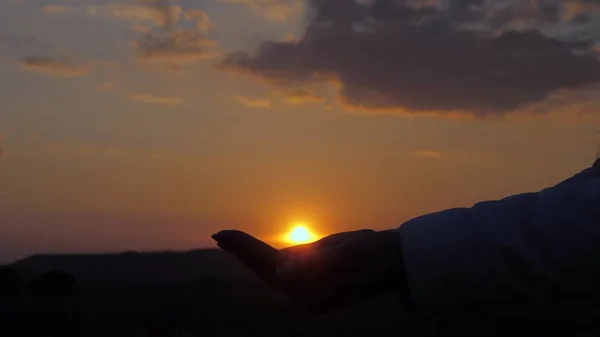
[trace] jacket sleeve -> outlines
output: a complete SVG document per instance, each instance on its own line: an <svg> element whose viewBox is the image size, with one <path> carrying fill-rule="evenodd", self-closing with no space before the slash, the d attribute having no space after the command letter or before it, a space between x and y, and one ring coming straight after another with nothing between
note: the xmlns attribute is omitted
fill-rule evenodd
<svg viewBox="0 0 600 337"><path fill-rule="evenodd" d="M472 303L524 300L551 299L555 297L586 296L597 293L600 286L600 160L594 166L554 186L535 193L520 194L496 201L481 202L470 208L452 209L415 218L405 223L397 229L402 245L402 253L412 301L417 310L431 311L442 310Z"/></svg>

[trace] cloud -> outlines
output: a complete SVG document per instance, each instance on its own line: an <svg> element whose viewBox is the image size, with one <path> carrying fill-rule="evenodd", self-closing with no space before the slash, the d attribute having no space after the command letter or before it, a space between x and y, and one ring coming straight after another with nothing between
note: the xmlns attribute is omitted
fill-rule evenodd
<svg viewBox="0 0 600 337"><path fill-rule="evenodd" d="M304 35L293 41L264 41L257 50L231 52L216 67L230 72L241 73L264 79L279 88L332 82L338 89L340 102L349 109L394 110L411 113L432 113L452 115L466 113L476 116L497 116L517 111L526 106L542 101L555 91L566 89L584 90L600 82L600 62L594 49L594 25L573 22L572 18L582 15L591 17L599 12L597 1L585 0L546 1L528 0L449 0L441 1L379 0L362 1L308 0L309 19ZM566 16L564 8L575 5L580 7Z"/></svg>
<svg viewBox="0 0 600 337"><path fill-rule="evenodd" d="M297 89L290 91L285 94L285 102L292 104L298 104L317 103L321 103L325 102L325 98L309 90L301 89Z"/></svg>
<svg viewBox="0 0 600 337"><path fill-rule="evenodd" d="M174 97L158 96L153 95L149 94L134 94L128 97L133 102L150 104L165 105L180 105L184 103L184 99Z"/></svg>
<svg viewBox="0 0 600 337"><path fill-rule="evenodd" d="M52 5L47 5L42 8L43 12L47 13L48 14L66 14L70 13L74 11L74 8L70 6Z"/></svg>
<svg viewBox="0 0 600 337"><path fill-rule="evenodd" d="M119 147L115 146L94 145L78 143L69 144L61 143L40 143L35 148L31 148L27 153L22 155L37 157L96 157L113 158L121 155L122 151Z"/></svg>
<svg viewBox="0 0 600 337"><path fill-rule="evenodd" d="M207 33L214 29L215 25L211 20L209 16L206 12L196 9L192 9L185 12L185 18L190 21L194 22L196 29L200 32Z"/></svg>
<svg viewBox="0 0 600 337"><path fill-rule="evenodd" d="M133 27L133 31L137 33L146 34L150 32L151 32L152 28L150 26L140 23L136 23Z"/></svg>
<svg viewBox="0 0 600 337"><path fill-rule="evenodd" d="M201 59L212 58L222 55L216 49L217 43L209 36L215 26L205 12L193 9L185 12L178 6L169 5L169 1L163 0L148 1L148 9L154 17L160 18L160 20L154 20L154 27L137 23L134 27L136 31L142 34L133 44L139 60L148 61L159 61L165 64L166 68L172 70L181 69L183 64L193 63Z"/></svg>
<svg viewBox="0 0 600 337"><path fill-rule="evenodd" d="M120 65L118 62L112 61L106 61L94 59L90 61L90 66L96 67L100 67L108 69L116 69L120 67Z"/></svg>
<svg viewBox="0 0 600 337"><path fill-rule="evenodd" d="M53 76L70 78L84 76L88 75L91 65L84 66L82 65L73 65L69 59L54 60L50 58L42 57L29 57L21 61L22 68L28 71L51 75Z"/></svg>
<svg viewBox="0 0 600 337"><path fill-rule="evenodd" d="M441 152L432 150L416 150L414 154L415 157L420 157L424 158L437 159L441 158L443 155Z"/></svg>
<svg viewBox="0 0 600 337"><path fill-rule="evenodd" d="M98 88L98 91L105 92L111 91L114 90L115 86L116 85L112 82L108 81L107 82L103 82Z"/></svg>
<svg viewBox="0 0 600 337"><path fill-rule="evenodd" d="M263 108L267 109L271 107L271 102L269 99L265 98L255 98L242 96L238 96L234 99L241 103L247 107L256 108Z"/></svg>
<svg viewBox="0 0 600 337"><path fill-rule="evenodd" d="M303 0L220 0L223 2L246 5L254 14L260 17L279 22L286 22L291 18L301 13L303 6Z"/></svg>
<svg viewBox="0 0 600 337"><path fill-rule="evenodd" d="M199 33L194 29L175 29L170 31L155 32L155 31L144 34L133 44L137 51L140 59L149 60L160 60L168 62L183 63L190 63L205 58L211 58L219 55L215 48L216 42Z"/></svg>
<svg viewBox="0 0 600 337"><path fill-rule="evenodd" d="M124 20L131 20L137 22L153 22L157 27L167 28L177 23L183 13L181 6L173 5L169 5L167 1L154 1L148 5L111 4L104 6L91 6L87 7L87 14L94 16L101 16Z"/></svg>

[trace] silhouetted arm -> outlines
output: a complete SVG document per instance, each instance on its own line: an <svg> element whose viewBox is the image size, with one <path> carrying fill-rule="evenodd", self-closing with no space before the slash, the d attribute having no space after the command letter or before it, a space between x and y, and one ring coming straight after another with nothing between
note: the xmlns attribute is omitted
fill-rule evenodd
<svg viewBox="0 0 600 337"><path fill-rule="evenodd" d="M444 311L473 303L498 305L503 302L520 301L544 301L548 302L579 298L600 299L600 168L600 160L594 166L559 184L536 193L521 194L500 200L479 203L471 208L452 209L419 217L409 221L396 230L399 234L411 298L416 308L425 311Z"/></svg>

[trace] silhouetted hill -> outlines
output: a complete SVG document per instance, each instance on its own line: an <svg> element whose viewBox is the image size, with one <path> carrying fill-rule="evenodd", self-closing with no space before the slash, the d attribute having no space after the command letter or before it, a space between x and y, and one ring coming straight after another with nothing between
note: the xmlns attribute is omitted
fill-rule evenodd
<svg viewBox="0 0 600 337"><path fill-rule="evenodd" d="M151 252L145 253L131 252L111 254L84 254L62 255L35 255L15 262L11 266L20 270L25 270L33 274L38 274L51 270L58 270L70 273L79 281L117 281L150 283L155 282L181 282L194 281L207 276L216 276L220 278L248 282L258 282L258 279L237 260L230 255L222 251L213 249L204 249L185 252Z"/></svg>

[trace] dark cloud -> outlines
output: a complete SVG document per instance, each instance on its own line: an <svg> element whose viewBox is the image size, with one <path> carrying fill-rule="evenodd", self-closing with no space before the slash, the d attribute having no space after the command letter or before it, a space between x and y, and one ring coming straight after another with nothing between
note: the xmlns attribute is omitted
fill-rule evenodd
<svg viewBox="0 0 600 337"><path fill-rule="evenodd" d="M228 54L218 66L223 69L245 73L264 78L279 86L294 86L333 80L340 85L340 100L346 105L373 109L390 108L408 109L412 111L463 111L478 115L502 114L542 100L555 91L562 89L581 89L600 83L600 64L591 39L584 40L571 36L569 40L560 40L557 35L543 34L549 27L559 32L568 28L573 19L585 12L588 16L598 10L599 1L583 0L556 1L550 0L489 1L481 0L413 1L403 0L342 1L333 0L309 0L309 21L303 37L292 42L266 41L254 52L242 51Z"/></svg>

